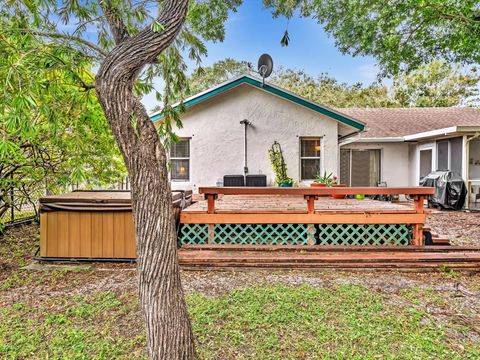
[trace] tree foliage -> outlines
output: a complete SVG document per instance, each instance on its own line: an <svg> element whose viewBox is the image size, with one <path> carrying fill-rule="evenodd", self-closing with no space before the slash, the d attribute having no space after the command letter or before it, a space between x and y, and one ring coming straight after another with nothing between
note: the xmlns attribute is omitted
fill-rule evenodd
<svg viewBox="0 0 480 360"><path fill-rule="evenodd" d="M333 38L340 51L354 55L373 55L379 62L384 74L397 74L415 69L422 65L440 58L452 63L464 64L475 64L480 62L480 9L478 0L390 0L386 1L368 0L264 0L264 4L273 11L274 16L285 16L289 18L296 15L315 18ZM295 41L295 35L290 33L291 41Z"/></svg>
<svg viewBox="0 0 480 360"><path fill-rule="evenodd" d="M458 66L451 65L444 61L437 60L429 64L423 65L417 70L394 77L391 88L375 82L365 86L361 83L348 84L340 82L327 73L323 73L316 77L309 74L302 70L294 70L282 67L274 71L272 77L268 79L274 84L315 102L332 107L344 108L352 107L443 107L465 105L476 105L478 101L478 86L479 77L475 68L470 71L464 71ZM248 62L227 58L195 72L188 79L189 95L194 95L224 81L249 72Z"/></svg>
<svg viewBox="0 0 480 360"><path fill-rule="evenodd" d="M462 71L458 65L454 66L449 64L445 61L436 60L428 64L420 66L420 68L408 74L402 74L394 78L392 92L392 96L395 101L395 104L401 107L444 107L464 105L478 105L478 85L480 78L475 67L468 71Z"/></svg>
<svg viewBox="0 0 480 360"><path fill-rule="evenodd" d="M226 59L218 61L208 67L199 67L193 71L193 72L188 78L188 89L184 95L189 96L196 94L215 85L241 75L248 72L249 64L245 61L238 61L231 58L226 58Z"/></svg>
<svg viewBox="0 0 480 360"><path fill-rule="evenodd" d="M11 23L8 29L36 36L39 40L62 45L66 48L78 50L78 55L88 59L94 66L98 66L113 48L118 40L133 36L146 27L158 32L162 31L162 24L155 22L155 16L162 8L162 1L149 0L143 1L116 0L86 1L67 0L61 2L53 0L36 0L22 1L0 0L0 6L3 10L2 17L10 19ZM176 137L172 130L172 123L182 126L179 116L171 106L172 102L183 97L186 85L186 69L185 56L199 65L203 56L207 55L207 50L203 41L223 41L225 34L224 23L231 11L236 11L242 0L203 0L190 2L186 21L171 46L160 54L157 59L142 70L135 83L135 95L140 97L153 91L166 116L159 133L166 142ZM155 88L153 80L157 77L164 79L164 87L160 89ZM123 30L119 33L112 30L110 24L116 20Z"/></svg>
<svg viewBox="0 0 480 360"><path fill-rule="evenodd" d="M312 76L301 70L281 69L276 72L272 79L273 83L317 103L332 107L388 107L394 105L393 101L388 94L388 89L384 86L374 83L365 87L362 83L356 83L351 85L344 83L338 81L330 75L323 73L316 77Z"/></svg>
<svg viewBox="0 0 480 360"><path fill-rule="evenodd" d="M91 69L91 63L78 50L69 48L61 44L45 43L30 34L14 31L0 33L0 78L2 97L0 104L0 214L16 204L11 204L11 191L15 192L17 198L31 199L33 194L38 194L40 189L53 191L74 184L106 185L113 184L126 175L126 171L94 92L90 89L94 76ZM2 20L0 27L5 28L12 28L12 24Z"/></svg>

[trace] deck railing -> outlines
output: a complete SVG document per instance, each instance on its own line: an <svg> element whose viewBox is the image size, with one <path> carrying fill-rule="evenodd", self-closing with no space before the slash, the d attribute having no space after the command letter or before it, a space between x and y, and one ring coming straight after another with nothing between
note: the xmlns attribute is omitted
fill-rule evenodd
<svg viewBox="0 0 480 360"><path fill-rule="evenodd" d="M219 195L294 195L303 196L307 202L307 209L308 213L314 213L314 202L319 196L342 195L355 195L359 194L368 195L392 195L399 194L408 195L414 199L415 205L417 212L423 212L424 202L427 197L435 193L435 188L431 187L352 187L298 188L268 187L199 187L199 194L205 194L208 205L208 213L215 213L215 201Z"/></svg>
<svg viewBox="0 0 480 360"><path fill-rule="evenodd" d="M391 244L396 245L423 245L423 227L426 221L426 215L424 211L424 200L434 193L435 188L419 187L346 187L318 188L236 187L200 187L198 191L206 196L207 208L205 212L195 213L182 213L181 222L186 225L183 239L195 238L194 243L215 243L226 244L234 238L235 243L247 243L242 237L251 237L254 233L256 239L271 234L267 231L277 232L280 239L286 233L293 232L295 239L303 239L300 244L344 244L363 245L367 243L377 245ZM279 195L300 196L304 198L306 207L304 214L287 210L281 212L264 210L260 211L216 211L215 202L219 195L264 195L275 196ZM413 201L413 206L405 207L395 211L378 209L365 211L349 211L348 206L341 211L315 209L315 200L322 196L339 195L389 195L398 194L408 195ZM299 244L297 240L291 243ZM365 240L358 241L359 237Z"/></svg>

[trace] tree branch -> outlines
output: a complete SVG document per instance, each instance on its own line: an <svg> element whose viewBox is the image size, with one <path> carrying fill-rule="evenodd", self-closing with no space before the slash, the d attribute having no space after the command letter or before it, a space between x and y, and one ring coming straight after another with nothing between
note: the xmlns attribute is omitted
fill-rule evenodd
<svg viewBox="0 0 480 360"><path fill-rule="evenodd" d="M165 2L163 9L155 21L159 23L163 26L163 30L158 32L153 31L149 25L134 36L124 41L113 49L109 55L109 61L105 61L102 67L104 69L114 63L117 70L119 70L119 76L128 75L138 75L138 72L147 64L153 63L161 52L167 48L172 42L180 30L186 17L188 6L188 0L170 0Z"/></svg>
<svg viewBox="0 0 480 360"><path fill-rule="evenodd" d="M75 36L67 34L55 33L51 33L39 31L28 29L19 29L19 31L45 37L52 38L65 39L63 40L73 41L86 46L90 48L105 57L108 55L108 52L96 45L82 38Z"/></svg>
<svg viewBox="0 0 480 360"><path fill-rule="evenodd" d="M125 40L130 37L124 22L119 13L118 9L112 5L111 1L107 0L101 0L99 3L102 9L113 36L114 40L117 45L121 43Z"/></svg>

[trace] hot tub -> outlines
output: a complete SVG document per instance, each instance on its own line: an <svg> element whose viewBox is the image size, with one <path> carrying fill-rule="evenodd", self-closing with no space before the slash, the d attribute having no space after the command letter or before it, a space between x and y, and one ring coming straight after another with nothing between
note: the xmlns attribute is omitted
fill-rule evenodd
<svg viewBox="0 0 480 360"><path fill-rule="evenodd" d="M47 196L40 198L40 259L91 259L132 260L136 258L136 249L133 218L131 208L131 196L129 191L76 191L60 195ZM177 219L182 208L191 204L192 192L173 192L172 195Z"/></svg>

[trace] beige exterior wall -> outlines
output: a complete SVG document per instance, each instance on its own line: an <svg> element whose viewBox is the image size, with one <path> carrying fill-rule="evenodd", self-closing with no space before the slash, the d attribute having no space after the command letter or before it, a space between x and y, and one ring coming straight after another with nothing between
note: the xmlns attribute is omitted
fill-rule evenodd
<svg viewBox="0 0 480 360"><path fill-rule="evenodd" d="M179 137L191 138L190 145L190 181L186 182L172 181L172 189L198 188L200 186L214 186L217 182L222 180L224 175L243 174L244 158L244 126L238 122L246 118L254 124L248 128L248 166L250 174L265 174L269 185L274 184L274 177L268 155L268 150L275 140L281 144L289 175L297 182L300 178L300 137L321 137L321 171L337 173L338 163L338 122L330 118L289 101L248 85L244 84L192 107L182 116L183 128L174 130Z"/></svg>
<svg viewBox="0 0 480 360"><path fill-rule="evenodd" d="M409 185L410 178L409 174L410 170L409 161L409 144L404 142L380 143L373 143L355 142L342 146L342 149L381 149L381 168L380 173L381 181L385 181L389 187L401 187Z"/></svg>

